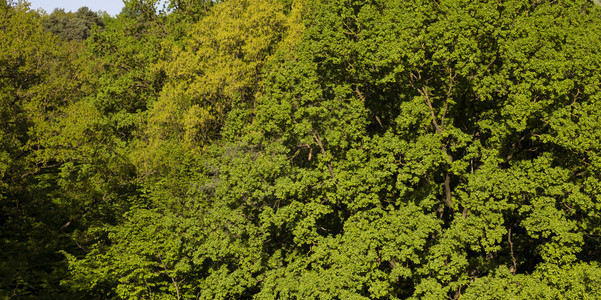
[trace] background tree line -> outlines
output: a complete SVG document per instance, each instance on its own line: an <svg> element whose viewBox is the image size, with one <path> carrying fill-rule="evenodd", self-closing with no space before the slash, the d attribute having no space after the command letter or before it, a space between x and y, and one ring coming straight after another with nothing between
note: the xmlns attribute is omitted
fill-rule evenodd
<svg viewBox="0 0 601 300"><path fill-rule="evenodd" d="M218 1L198 0L126 0L124 10L115 17L81 8L76 12L30 10L28 3L2 0L0 7L0 297L8 299L102 299L106 298L183 299L400 299L601 298L601 114L601 9L591 1L541 1L263 0Z"/></svg>

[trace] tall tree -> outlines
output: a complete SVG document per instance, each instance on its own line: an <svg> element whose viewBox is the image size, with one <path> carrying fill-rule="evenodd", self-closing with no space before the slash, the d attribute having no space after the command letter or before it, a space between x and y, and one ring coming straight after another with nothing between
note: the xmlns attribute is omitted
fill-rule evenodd
<svg viewBox="0 0 601 300"><path fill-rule="evenodd" d="M2 238L0 244L1 257L0 262L0 297L16 297L27 298L36 297L57 298L70 297L69 290L59 284L67 273L65 261L59 250L77 251L76 245L70 238L71 231L66 232L62 226L73 212L67 200L57 187L60 175L61 160L49 148L58 133L57 126L67 107L78 98L83 80L78 72L77 59L82 47L76 42L64 42L43 29L42 18L37 12L31 11L26 3L13 4L3 1L0 7L0 43L3 47L0 56L0 204Z"/></svg>
<svg viewBox="0 0 601 300"><path fill-rule="evenodd" d="M102 28L104 25L102 18L95 12L86 7L82 7L76 11L78 12L66 12L62 9L56 9L50 14L43 19L44 28L49 31L67 40L84 40L89 37L93 28Z"/></svg>

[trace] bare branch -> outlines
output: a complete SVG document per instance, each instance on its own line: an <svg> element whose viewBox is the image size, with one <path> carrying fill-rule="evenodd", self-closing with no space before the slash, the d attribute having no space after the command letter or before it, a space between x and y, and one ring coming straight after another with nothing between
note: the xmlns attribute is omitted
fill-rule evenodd
<svg viewBox="0 0 601 300"><path fill-rule="evenodd" d="M517 270L517 261L514 254L513 244L511 240L511 226L508 230L508 240L510 247L510 252L512 260L513 266L511 272L512 270L512 274L515 274Z"/></svg>

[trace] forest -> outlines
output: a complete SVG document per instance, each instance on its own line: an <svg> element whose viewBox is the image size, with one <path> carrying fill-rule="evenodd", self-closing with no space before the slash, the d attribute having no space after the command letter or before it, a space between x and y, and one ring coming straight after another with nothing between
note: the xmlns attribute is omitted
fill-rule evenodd
<svg viewBox="0 0 601 300"><path fill-rule="evenodd" d="M0 299L601 299L601 7L591 0L124 0L124 8L116 17L84 7L75 12L33 10L26 1L1 0L0 5Z"/></svg>

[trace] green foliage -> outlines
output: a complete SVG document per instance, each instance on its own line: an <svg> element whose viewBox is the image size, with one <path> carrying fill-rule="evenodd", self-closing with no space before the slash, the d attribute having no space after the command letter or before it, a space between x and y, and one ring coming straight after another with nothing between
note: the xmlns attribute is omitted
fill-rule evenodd
<svg viewBox="0 0 601 300"><path fill-rule="evenodd" d="M468 1L324 0L168 1L162 9L158 1L131 0L116 18L107 16L82 44L85 28L79 20L97 20L85 8L72 15L57 11L47 17L28 10L27 6L3 4L0 25L0 85L0 194L3 236L0 246L0 296L159 299L301 298L306 299L563 299L598 298L601 221L600 93L601 71L601 10L591 1ZM33 253L34 259L26 261L23 253ZM65 37L59 40L43 28Z"/></svg>
<svg viewBox="0 0 601 300"><path fill-rule="evenodd" d="M265 63L276 50L290 40L297 30L298 24L294 24L298 11L292 11L289 16L285 15L283 3L269 0L226 2L218 5L204 18L187 28L187 37L180 41L165 40L168 59L160 65L170 80L162 91L159 99L150 112L149 117L149 136L154 139L174 139L184 137L181 141L191 146L201 145L217 137L232 107L239 106L244 109L252 109L255 95L261 88L261 72Z"/></svg>
<svg viewBox="0 0 601 300"><path fill-rule="evenodd" d="M71 97L78 97L81 81L73 71L77 69L76 59L81 47L74 43L62 42L42 29L42 19L25 4L10 5L3 3L0 7L1 20L0 31L0 106L0 200L1 227L0 298L18 297L68 298L70 294L67 289L58 284L66 274L66 263L57 250L78 251L62 227L70 218L70 206L64 203L56 188L59 165L54 154L45 147L56 133L56 120L60 118Z"/></svg>
<svg viewBox="0 0 601 300"><path fill-rule="evenodd" d="M49 15L44 17L43 23L45 29L67 40L86 40L90 35L92 30L97 27L100 28L104 27L103 21L99 15L85 7L81 7L76 13L70 12L66 13L63 9L56 9Z"/></svg>
<svg viewBox="0 0 601 300"><path fill-rule="evenodd" d="M599 275L599 267L597 263L580 263L567 267L545 266L537 270L531 275L524 275L522 274L514 275L505 267L501 267L495 271L493 276L489 276L477 279L462 298L469 299L522 299L526 298L547 299L594 299L600 297L599 292L593 287L598 285L600 280Z"/></svg>

